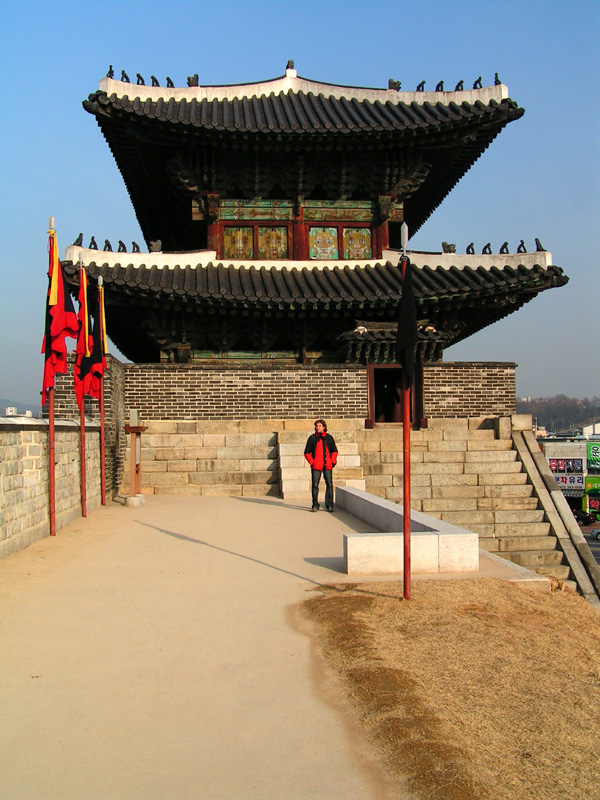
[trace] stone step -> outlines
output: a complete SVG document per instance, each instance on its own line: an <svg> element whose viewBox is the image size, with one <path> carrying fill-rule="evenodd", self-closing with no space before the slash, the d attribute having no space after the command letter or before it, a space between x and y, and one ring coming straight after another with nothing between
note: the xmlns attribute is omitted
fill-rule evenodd
<svg viewBox="0 0 600 800"><path fill-rule="evenodd" d="M491 498L527 498L533 496L533 486L529 484L517 484L511 483L506 485L501 485L481 486L484 490L484 496Z"/></svg>
<svg viewBox="0 0 600 800"><path fill-rule="evenodd" d="M556 548L557 544L557 537L549 536L515 537L507 537L499 538L492 536L480 536L480 546L487 551L502 554L513 551L531 551L552 550Z"/></svg>
<svg viewBox="0 0 600 800"><path fill-rule="evenodd" d="M534 567L534 571L542 575L553 576L562 581L572 585L573 590L577 591L576 582L568 580L570 576L570 568L568 564L556 564L558 565L544 566L540 566Z"/></svg>
<svg viewBox="0 0 600 800"><path fill-rule="evenodd" d="M517 460L517 452L514 450L504 450L467 450L465 454L465 461L469 463L485 464L489 462L496 464L500 464L514 462Z"/></svg>
<svg viewBox="0 0 600 800"><path fill-rule="evenodd" d="M364 478L358 479L345 479L344 483L343 485L354 488L360 489L366 492L366 482Z"/></svg>
<svg viewBox="0 0 600 800"><path fill-rule="evenodd" d="M473 510L471 511L445 511L439 512L429 511L431 515L456 525L466 528L473 531L472 524L494 524L494 512L490 511L481 511Z"/></svg>
<svg viewBox="0 0 600 800"><path fill-rule="evenodd" d="M473 473L477 473L481 475L496 474L512 474L521 473L522 468L521 462L515 460L487 461L480 460L476 461L471 461L467 459L464 465L464 470L465 474ZM465 456L468 457L470 453L466 453Z"/></svg>
<svg viewBox="0 0 600 800"><path fill-rule="evenodd" d="M202 485L261 484L272 484L279 483L279 477L276 472L272 471L256 472L243 472L239 471L223 472L212 471L214 472L197 472L189 474L189 483Z"/></svg>
<svg viewBox="0 0 600 800"><path fill-rule="evenodd" d="M502 552L503 557L517 564L527 567L547 567L561 564L563 559L563 552L556 550L540 550L536 551Z"/></svg>
<svg viewBox="0 0 600 800"><path fill-rule="evenodd" d="M491 523L473 523L469 524L468 529L476 533L481 537L494 537L495 526L492 521Z"/></svg>
<svg viewBox="0 0 600 800"><path fill-rule="evenodd" d="M499 451L508 451L512 450L513 444L511 440L503 439L470 439L466 441L468 451L473 451L477 452L482 451L490 452Z"/></svg>
<svg viewBox="0 0 600 800"><path fill-rule="evenodd" d="M495 434L493 429L479 429L475 430L463 429L457 429L449 428L442 431L443 440L447 441L455 439L465 439L468 441L491 441L495 440Z"/></svg>
<svg viewBox="0 0 600 800"><path fill-rule="evenodd" d="M478 499L478 508L483 509L489 509L497 511L507 511L516 512L537 510L538 506L538 497L485 497ZM496 521L510 521L508 520L501 520L496 517ZM528 520L531 521L539 521L537 520Z"/></svg>
<svg viewBox="0 0 600 800"><path fill-rule="evenodd" d="M363 479L363 472L362 468L358 467L350 467L336 466L333 471L333 478L334 482L341 479Z"/></svg>
<svg viewBox="0 0 600 800"><path fill-rule="evenodd" d="M444 499L437 498L433 499L423 499L422 504L422 508L423 512L428 514L434 512L438 513L458 511L477 512L477 498L464 496L459 497Z"/></svg>
<svg viewBox="0 0 600 800"><path fill-rule="evenodd" d="M286 499L291 496L295 496L299 494L305 496L307 492L310 492L310 480L300 481L293 480L289 481L285 480L281 480L280 486L281 496Z"/></svg>
<svg viewBox="0 0 600 800"><path fill-rule="evenodd" d="M277 455L280 457L292 457L296 456L304 459L304 449L305 441L299 445L295 443L279 443L277 447ZM354 442L343 442L338 444L338 451L340 455L358 455L359 451L358 444Z"/></svg>
<svg viewBox="0 0 600 800"><path fill-rule="evenodd" d="M526 485L528 481L527 473L523 472L509 472L511 473L492 472L486 470L478 474L478 483L485 486L494 487L500 486L505 487L511 486Z"/></svg>
<svg viewBox="0 0 600 800"><path fill-rule="evenodd" d="M532 522L516 523L496 523L494 527L494 534L498 537L527 536L544 536L548 534L550 529L549 523L545 522Z"/></svg>
<svg viewBox="0 0 600 800"><path fill-rule="evenodd" d="M545 514L542 508L537 510L495 510L495 524L504 523L512 523L516 524L531 523L536 523L543 522Z"/></svg>
<svg viewBox="0 0 600 800"><path fill-rule="evenodd" d="M450 485L444 486L431 487L431 497L434 499L447 499L468 497L477 499L481 501L484 500L485 488L475 485Z"/></svg>

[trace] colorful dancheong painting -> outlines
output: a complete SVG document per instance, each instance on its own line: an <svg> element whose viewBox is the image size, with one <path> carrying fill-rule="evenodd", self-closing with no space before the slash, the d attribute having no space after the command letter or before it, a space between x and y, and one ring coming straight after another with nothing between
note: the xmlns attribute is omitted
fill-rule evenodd
<svg viewBox="0 0 600 800"><path fill-rule="evenodd" d="M333 259L338 259L339 257L337 228L331 227L309 227L309 255L310 259L324 260Z"/></svg>
<svg viewBox="0 0 600 800"><path fill-rule="evenodd" d="M219 217L223 220L291 220L293 217L293 205L291 201L277 200L242 200L226 199L219 202Z"/></svg>
<svg viewBox="0 0 600 800"><path fill-rule="evenodd" d="M253 258L254 254L254 239L253 228L248 225L243 227L225 227L223 230L223 258L240 259Z"/></svg>
<svg viewBox="0 0 600 800"><path fill-rule="evenodd" d="M282 259L288 257L288 232L287 227L271 226L267 227L258 227L258 250L257 257L260 259Z"/></svg>
<svg viewBox="0 0 600 800"><path fill-rule="evenodd" d="M372 257L371 234L370 228L343 228L343 255L345 259L358 260L368 259Z"/></svg>

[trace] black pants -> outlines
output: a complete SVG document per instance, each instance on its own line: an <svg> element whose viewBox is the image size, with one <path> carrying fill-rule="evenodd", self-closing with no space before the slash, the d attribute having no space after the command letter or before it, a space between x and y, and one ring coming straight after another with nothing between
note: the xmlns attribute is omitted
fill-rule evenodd
<svg viewBox="0 0 600 800"><path fill-rule="evenodd" d="M333 508L333 493L332 470L327 470L325 469L322 471L311 468L312 488L312 505L318 507L318 495L320 479L322 474L324 478L326 486L325 503L326 508Z"/></svg>

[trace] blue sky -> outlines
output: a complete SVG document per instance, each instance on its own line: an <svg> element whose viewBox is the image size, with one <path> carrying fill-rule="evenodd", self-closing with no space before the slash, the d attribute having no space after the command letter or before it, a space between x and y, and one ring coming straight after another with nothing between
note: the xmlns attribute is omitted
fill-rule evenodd
<svg viewBox="0 0 600 800"><path fill-rule="evenodd" d="M278 77L291 57L300 76L327 82L386 88L389 77L401 80L403 88L412 90L424 79L429 90L442 78L450 89L462 78L468 87L481 74L484 86L492 84L497 71L512 96L527 111L523 118L507 127L410 243L415 249L440 250L442 241L455 242L460 253L471 240L479 250L489 240L495 253L506 239L513 253L522 238L531 251L537 236L570 278L567 287L546 292L515 314L446 352L446 360L516 361L518 396L600 395L598 372L600 285L597 242L600 216L600 104L597 97L600 72L600 3L585 0L533 2L459 2L393 2L389 0L286 3L230 0L183 2L43 2L3 5L0 66L4 90L3 123L0 129L3 185L0 248L0 397L31 403L38 402L42 372L41 344L47 279L46 234L49 215L55 216L60 254L82 230L85 239L144 242L119 173L94 119L80 105L112 64L116 73L157 75L163 86L168 74L177 86L186 85L187 76L198 72L201 85L250 82Z"/></svg>

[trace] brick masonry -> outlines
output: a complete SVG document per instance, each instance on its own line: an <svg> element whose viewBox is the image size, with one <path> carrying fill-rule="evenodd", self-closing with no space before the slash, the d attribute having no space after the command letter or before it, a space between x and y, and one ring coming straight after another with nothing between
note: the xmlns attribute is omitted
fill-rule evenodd
<svg viewBox="0 0 600 800"><path fill-rule="evenodd" d="M177 419L212 420L292 418L297 419L319 415L331 417L365 417L367 412L367 386L365 369L360 366L332 365L325 366L239 367L170 364L160 365L126 365L125 406L137 408L143 420L168 419L177 408Z"/></svg>
<svg viewBox="0 0 600 800"><path fill-rule="evenodd" d="M49 534L48 457L48 425L42 422L20 422L16 420L9 423L0 422L0 557L8 555ZM55 427L55 472L56 530L81 515L80 487L79 427L72 423L57 423ZM98 425L93 425L87 431L86 446L87 509L92 511L100 502L99 435Z"/></svg>
<svg viewBox="0 0 600 800"><path fill-rule="evenodd" d="M491 416L507 416L516 413L516 399L515 364L498 362L442 362L426 365L424 372L424 403L426 416L432 418L457 418Z"/></svg>

